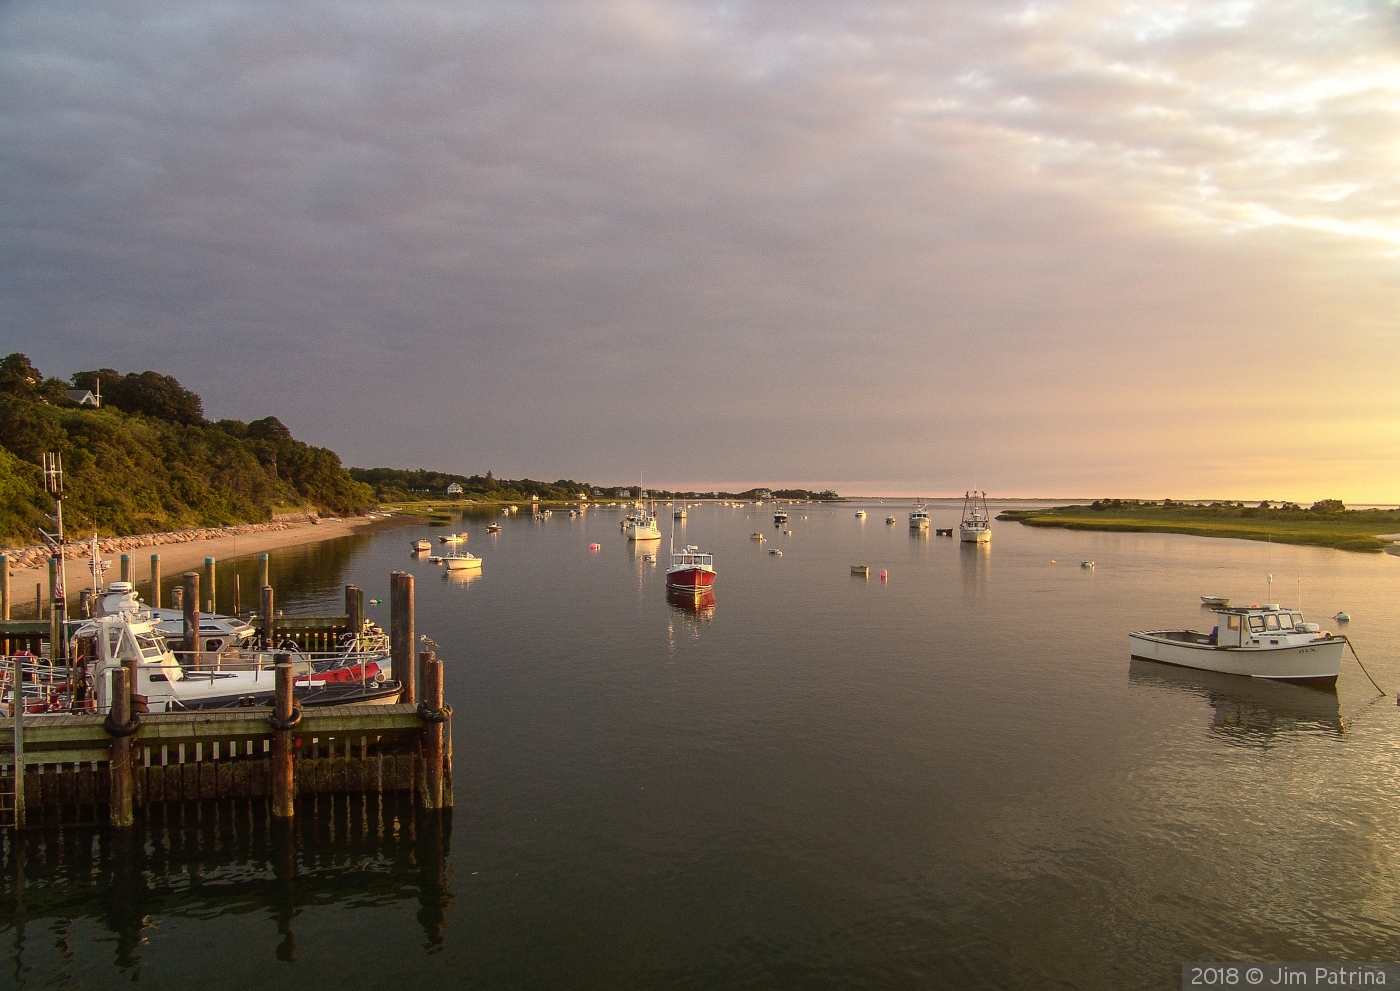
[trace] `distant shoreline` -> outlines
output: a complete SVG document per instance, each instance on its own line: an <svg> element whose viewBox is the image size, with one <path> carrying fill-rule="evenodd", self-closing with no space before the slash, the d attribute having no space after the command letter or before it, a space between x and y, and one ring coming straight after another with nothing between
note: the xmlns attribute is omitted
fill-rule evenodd
<svg viewBox="0 0 1400 991"><path fill-rule="evenodd" d="M1012 510L998 514L998 520L1019 522L1026 526L1109 532L1154 532L1326 547L1350 552L1373 553L1386 551L1395 545L1396 532L1400 530L1400 510L1367 509L1315 514L1305 509L1271 510L1230 506L1177 506L1137 505L1096 509L1088 505L1066 505L1043 510Z"/></svg>

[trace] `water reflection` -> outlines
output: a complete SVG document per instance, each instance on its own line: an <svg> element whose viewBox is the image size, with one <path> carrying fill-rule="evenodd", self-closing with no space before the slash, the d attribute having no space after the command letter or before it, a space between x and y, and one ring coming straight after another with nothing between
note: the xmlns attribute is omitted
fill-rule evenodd
<svg viewBox="0 0 1400 991"><path fill-rule="evenodd" d="M711 590L698 593L669 589L666 597L672 613L687 621L708 621L712 619L716 608L716 594Z"/></svg>
<svg viewBox="0 0 1400 991"><path fill-rule="evenodd" d="M1178 667L1148 660L1132 659L1129 668L1129 681L1136 685L1164 687L1205 698L1213 710L1211 730L1245 745L1266 744L1283 735L1305 732L1343 733L1345 726L1335 685L1323 687L1292 684Z"/></svg>
<svg viewBox="0 0 1400 991"><path fill-rule="evenodd" d="M991 568L991 542L965 542L959 541L959 561L961 582L965 598L969 600L979 600L986 594Z"/></svg>
<svg viewBox="0 0 1400 991"><path fill-rule="evenodd" d="M10 933L8 970L21 987L39 957L49 959L52 945L25 939L32 926L46 932L71 929L74 921L90 922L109 934L113 965L139 981L144 946L165 918L202 919L260 913L276 939L243 942L240 953L266 953L281 961L298 959L298 931L326 925L301 918L304 908L332 905L344 912L416 899L424 949L432 951L443 942L446 913L453 900L449 879L451 813L422 813L410 800L389 796L318 796L301 801L294 821L274 820L264 802L213 803L153 808L133 830L82 829L5 834L0 849L0 932Z"/></svg>
<svg viewBox="0 0 1400 991"><path fill-rule="evenodd" d="M468 570L445 570L441 580L443 584L463 586L479 580L482 576L482 571L478 568Z"/></svg>

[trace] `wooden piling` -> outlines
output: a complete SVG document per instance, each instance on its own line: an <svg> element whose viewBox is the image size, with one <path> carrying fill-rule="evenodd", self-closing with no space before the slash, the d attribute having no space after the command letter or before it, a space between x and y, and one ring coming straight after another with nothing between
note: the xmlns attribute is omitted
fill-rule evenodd
<svg viewBox="0 0 1400 991"><path fill-rule="evenodd" d="M13 659L14 692L12 740L13 738L14 806L14 822L17 829L23 829L26 824L25 764L23 728L25 717L21 688L23 680L23 658L16 655Z"/></svg>
<svg viewBox="0 0 1400 991"><path fill-rule="evenodd" d="M348 619L349 632L357 639L361 636L364 630L364 602L363 591L356 585L345 585L345 608Z"/></svg>
<svg viewBox="0 0 1400 991"><path fill-rule="evenodd" d="M183 651L194 652L200 649L199 625L200 613L199 607L200 597L200 576L198 572L190 571L183 574L182 605L184 628L184 636Z"/></svg>
<svg viewBox="0 0 1400 991"><path fill-rule="evenodd" d="M161 608L162 604L161 585L161 571L159 554L151 554L150 559L150 589L148 598L151 605L156 608Z"/></svg>
<svg viewBox="0 0 1400 991"><path fill-rule="evenodd" d="M276 628L274 608L274 592L271 586L263 585L261 591L259 617L264 649L273 649L276 645Z"/></svg>
<svg viewBox="0 0 1400 991"><path fill-rule="evenodd" d="M420 748L423 760L423 783L421 794L424 808L434 810L443 808L443 679L442 664L431 651L421 653L423 702L419 710L425 720L420 732Z"/></svg>
<svg viewBox="0 0 1400 991"><path fill-rule="evenodd" d="M212 613L217 612L216 603L216 559L211 556L204 559L204 590L207 598L208 612Z"/></svg>
<svg viewBox="0 0 1400 991"><path fill-rule="evenodd" d="M134 799L131 736L128 731L132 722L131 689L128 668L121 667L112 670L112 701L109 720L109 732L115 731L111 744L109 809L111 826L119 828L130 827L134 821Z"/></svg>
<svg viewBox="0 0 1400 991"><path fill-rule="evenodd" d="M48 569L49 573L50 605L49 613L50 627L50 650L49 657L53 660L57 660L61 655L63 635L63 626L64 612L61 601L54 593L59 590L58 580L59 568L59 560L56 555L50 557Z"/></svg>
<svg viewBox="0 0 1400 991"><path fill-rule="evenodd" d="M259 555L258 572L258 587L262 588L270 585L269 563L269 556L266 552Z"/></svg>
<svg viewBox="0 0 1400 991"><path fill-rule="evenodd" d="M131 578L130 567L131 562L128 554L124 553L120 555L119 564L119 580L123 582L130 582Z"/></svg>
<svg viewBox="0 0 1400 991"><path fill-rule="evenodd" d="M402 686L401 700L406 703L417 702L414 665L415 647L414 610L414 576L405 572L397 571L391 574L391 671L393 678L399 681Z"/></svg>
<svg viewBox="0 0 1400 991"><path fill-rule="evenodd" d="M79 617L86 619L92 617L94 610L94 602L92 590L87 588L80 589L80 598Z"/></svg>
<svg viewBox="0 0 1400 991"><path fill-rule="evenodd" d="M289 654L277 654L276 659L275 677L276 697L274 730L271 749L272 769L273 816L277 818L291 818L295 813L294 750L292 732L290 728L293 711L293 684L291 658Z"/></svg>
<svg viewBox="0 0 1400 991"><path fill-rule="evenodd" d="M11 621L11 594L10 563L7 555L0 555L0 621Z"/></svg>

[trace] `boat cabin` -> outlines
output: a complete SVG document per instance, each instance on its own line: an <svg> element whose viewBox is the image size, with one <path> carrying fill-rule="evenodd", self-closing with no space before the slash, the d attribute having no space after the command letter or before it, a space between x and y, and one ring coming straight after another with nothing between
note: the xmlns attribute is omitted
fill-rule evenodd
<svg viewBox="0 0 1400 991"><path fill-rule="evenodd" d="M1287 642L1287 638L1301 635L1311 638L1319 633L1319 624L1304 622L1301 612L1282 608L1279 604L1269 604L1264 606L1236 607L1215 610L1220 622L1213 632L1217 645L1227 647L1272 646Z"/></svg>

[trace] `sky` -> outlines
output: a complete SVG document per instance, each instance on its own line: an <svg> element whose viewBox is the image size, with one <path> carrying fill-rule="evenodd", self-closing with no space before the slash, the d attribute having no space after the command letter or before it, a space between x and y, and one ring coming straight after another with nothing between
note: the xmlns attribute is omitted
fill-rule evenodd
<svg viewBox="0 0 1400 991"><path fill-rule="evenodd" d="M24 351L46 375L103 367L167 372L201 394L211 418L279 416L300 439L334 448L346 463L681 488L796 484L854 494L1171 497L1400 503L1400 3L1390 0L779 2L137 2L91 5L13 0L0 6L0 352Z"/></svg>

